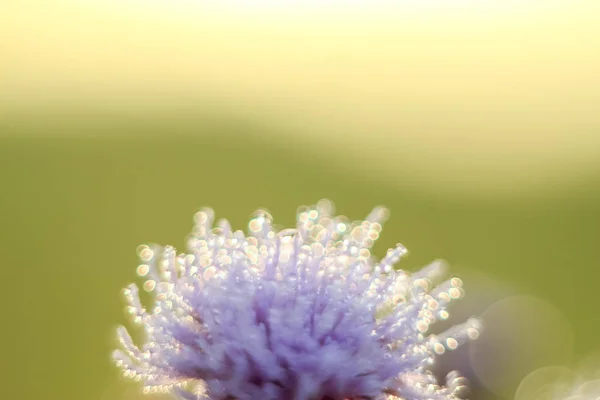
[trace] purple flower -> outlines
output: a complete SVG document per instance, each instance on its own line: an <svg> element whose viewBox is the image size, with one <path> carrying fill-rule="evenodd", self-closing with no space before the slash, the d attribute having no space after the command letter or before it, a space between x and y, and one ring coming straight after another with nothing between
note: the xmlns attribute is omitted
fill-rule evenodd
<svg viewBox="0 0 600 400"><path fill-rule="evenodd" d="M449 317L445 307L453 300L462 296L461 280L454 278L435 286L443 273L443 263L436 262L413 275L392 267L407 250L399 244L381 260L376 262L370 250L380 233L388 211L378 207L363 221L351 223L343 217L334 216L331 202L321 200L315 208L304 207L298 211L296 229L274 230L268 212L258 211L249 223L249 237L240 231L233 232L225 219L213 226L213 210L203 209L195 215L195 228L188 241L188 253L177 255L173 247L153 248L142 246L138 249L142 262L137 273L147 278L142 288L154 295L154 305L147 311L139 300L137 285L131 285L124 291L134 323L143 326L146 343L139 349L123 326L117 330L121 348L114 352L114 358L127 376L143 382L145 392L172 391L179 399L294 400L393 399L418 400L459 399L465 388L465 381L455 373L448 374L446 386L439 385L430 369L436 355L455 348L478 334L478 323L473 320L438 335L426 335L432 322Z"/></svg>

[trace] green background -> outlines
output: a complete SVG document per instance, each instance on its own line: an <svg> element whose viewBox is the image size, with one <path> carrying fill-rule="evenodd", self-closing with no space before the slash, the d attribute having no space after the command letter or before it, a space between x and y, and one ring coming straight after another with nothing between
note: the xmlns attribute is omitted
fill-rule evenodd
<svg viewBox="0 0 600 400"><path fill-rule="evenodd" d="M393 212L375 251L380 255L399 240L409 248L410 256L400 263L403 268L414 269L437 257L447 259L458 276L474 271L551 302L570 319L574 331L576 355L584 355L596 348L599 323L597 303L599 275L597 245L600 220L600 178L543 198L522 197L495 199L469 195L447 196L428 186L421 190L403 188L401 176L390 186L354 176L333 163L311 157L309 144L300 140L292 147L275 146L253 134L266 127L229 118L197 119L154 116L145 118L90 113L51 121L35 115L5 117L0 128L0 210L3 285L2 374L1 398L74 400L110 398L119 399L121 384L111 387L118 374L109 361L114 326L124 321L119 290L135 278L136 246L143 243L173 244L182 250L184 238L191 228L193 213L201 206L212 206L219 217L227 217L237 229L244 228L253 209L267 207L280 225L293 225L296 207L327 197L335 202L339 213L358 219L367 214L373 205L384 204ZM496 398L476 386L473 398ZM540 342L553 333L540 331Z"/></svg>

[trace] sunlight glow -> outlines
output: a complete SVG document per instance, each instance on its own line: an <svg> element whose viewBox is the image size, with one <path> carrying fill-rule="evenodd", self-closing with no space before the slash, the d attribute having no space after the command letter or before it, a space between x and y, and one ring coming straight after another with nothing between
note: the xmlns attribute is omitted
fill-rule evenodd
<svg viewBox="0 0 600 400"><path fill-rule="evenodd" d="M169 112L208 104L274 125L275 131L345 142L344 153L363 151L367 137L372 170L364 171L387 180L401 172L394 169L399 157L419 170L419 176L438 176L438 185L480 185L482 173L491 190L518 185L528 189L534 181L561 179L571 183L573 171L595 171L600 154L600 139L596 133L600 120L595 101L600 85L600 56L593 49L600 48L600 2L596 0L373 0L220 0L54 0L34 0L35 6L24 0L0 2L0 106L4 109L50 108L86 104L146 112L150 110Z"/></svg>

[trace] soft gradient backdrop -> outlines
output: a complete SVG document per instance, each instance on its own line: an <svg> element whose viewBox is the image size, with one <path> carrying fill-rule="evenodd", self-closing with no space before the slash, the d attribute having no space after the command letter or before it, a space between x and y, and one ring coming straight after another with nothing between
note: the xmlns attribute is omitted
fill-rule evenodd
<svg viewBox="0 0 600 400"><path fill-rule="evenodd" d="M114 325L124 322L119 289L135 279L136 245L152 242L182 246L196 209L209 205L238 228L244 228L251 211L266 206L281 225L293 225L296 207L326 197L336 202L339 212L357 220L379 203L391 208L392 216L376 249L379 255L400 240L412 253L400 266L412 270L435 258L445 258L466 282L467 298L455 309L460 318L481 313L490 328L479 343L442 361L441 371L454 362L466 371L474 385L473 399L514 399L518 384L529 373L549 364L570 367L573 362L597 350L600 213L600 5L599 1L476 1L316 2L151 0L143 1L16 0L0 2L0 246L2 250L3 306L1 398L33 400L139 400L133 385L121 383L109 360Z"/></svg>

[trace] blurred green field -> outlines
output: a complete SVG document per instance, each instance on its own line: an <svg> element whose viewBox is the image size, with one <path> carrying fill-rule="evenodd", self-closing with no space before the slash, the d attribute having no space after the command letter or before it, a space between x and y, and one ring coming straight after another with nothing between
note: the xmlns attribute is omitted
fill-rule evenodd
<svg viewBox="0 0 600 400"><path fill-rule="evenodd" d="M109 360L114 325L124 321L119 290L135 279L136 245L149 242L172 244L182 250L184 238L191 228L193 213L201 206L212 206L219 217L227 217L236 229L244 228L249 215L258 207L267 207L280 225L293 225L296 207L325 198L333 199L339 212L357 220L367 214L372 206L383 204L391 209L391 217L375 250L379 255L400 240L411 252L400 266L412 270L438 257L449 261L457 275L480 273L521 293L529 293L550 302L567 316L573 327L576 357L598 349L598 301L600 218L600 179L588 181L545 198L506 197L497 200L466 195L448 196L423 182L423 191L403 187L401 175L387 186L367 179L311 153L311 143L299 140L287 147L273 144L253 133L267 128L245 121L164 118L157 115L146 119L92 114L71 120L48 122L31 114L0 120L0 213L4 314L1 399L35 400L125 399L106 392L118 377ZM476 386L472 399L496 399ZM553 333L542 330L536 334L541 343Z"/></svg>

